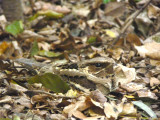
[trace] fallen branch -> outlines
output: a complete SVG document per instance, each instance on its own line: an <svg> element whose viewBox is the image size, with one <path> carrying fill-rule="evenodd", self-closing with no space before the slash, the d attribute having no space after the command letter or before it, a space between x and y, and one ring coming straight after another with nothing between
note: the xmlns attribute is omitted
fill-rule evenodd
<svg viewBox="0 0 160 120"><path fill-rule="evenodd" d="M121 31L119 35L113 42L111 46L113 47L119 40L121 36L123 36L126 31L128 28L140 13L153 1L151 0L149 0L142 8L138 10L128 17L128 20L127 18L123 25L121 29Z"/></svg>
<svg viewBox="0 0 160 120"><path fill-rule="evenodd" d="M31 90L33 91L29 91L32 92L37 93L44 94L57 98L64 98L71 99L75 99L80 96L75 97L73 96L69 96L57 95L47 92L39 90Z"/></svg>

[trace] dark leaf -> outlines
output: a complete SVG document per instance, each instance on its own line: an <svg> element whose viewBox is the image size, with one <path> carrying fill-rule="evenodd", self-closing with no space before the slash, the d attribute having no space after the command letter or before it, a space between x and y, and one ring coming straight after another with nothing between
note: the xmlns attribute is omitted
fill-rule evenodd
<svg viewBox="0 0 160 120"><path fill-rule="evenodd" d="M42 83L43 86L57 93L66 93L69 89L69 88L68 84L61 79L62 78L57 75L50 73L46 73L43 75L37 75L29 79L29 83Z"/></svg>
<svg viewBox="0 0 160 120"><path fill-rule="evenodd" d="M30 54L31 58L32 57L37 54L38 54L38 52L39 50L37 41L34 41Z"/></svg>

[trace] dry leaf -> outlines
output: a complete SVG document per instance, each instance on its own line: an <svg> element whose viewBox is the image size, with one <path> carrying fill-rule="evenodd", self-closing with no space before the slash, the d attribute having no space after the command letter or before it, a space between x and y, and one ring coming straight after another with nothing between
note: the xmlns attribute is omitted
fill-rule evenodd
<svg viewBox="0 0 160 120"><path fill-rule="evenodd" d="M4 96L6 97L1 97L0 100L0 104L8 103L12 103L13 101L11 97L9 96Z"/></svg>
<svg viewBox="0 0 160 120"><path fill-rule="evenodd" d="M0 45L0 55L2 55L10 45L10 44L4 41L4 43L3 41Z"/></svg>
<svg viewBox="0 0 160 120"><path fill-rule="evenodd" d="M140 12L142 13L136 17L135 21L137 25L138 30L145 36L147 36L150 31L152 30L153 22L149 19L146 11L142 11L144 12Z"/></svg>
<svg viewBox="0 0 160 120"><path fill-rule="evenodd" d="M160 8L157 7L151 4L148 6L148 16L149 18L153 18L156 19L159 15L160 17Z"/></svg>
<svg viewBox="0 0 160 120"><path fill-rule="evenodd" d="M67 119L64 115L60 114L51 114L50 117L52 120L58 120L58 119L62 120L66 120Z"/></svg>
<svg viewBox="0 0 160 120"><path fill-rule="evenodd" d="M158 78L152 77L150 79L150 86L159 85L160 84L160 80L156 79Z"/></svg>
<svg viewBox="0 0 160 120"><path fill-rule="evenodd" d="M92 106L93 104L89 101L85 98L87 97L80 97L80 100L75 103L73 103L65 107L63 111L64 113L68 114L69 118L70 117L75 114L76 115L77 115L76 112L80 112Z"/></svg>
<svg viewBox="0 0 160 120"><path fill-rule="evenodd" d="M137 109L135 109L133 103L127 103L123 105L123 111L119 114L121 115L125 115L130 116L128 115L132 116L136 116L137 114Z"/></svg>
<svg viewBox="0 0 160 120"><path fill-rule="evenodd" d="M140 56L144 57L148 57L152 59L159 60L160 60L160 43L152 42L151 43L147 43L142 46L135 46L135 47L140 55Z"/></svg>
<svg viewBox="0 0 160 120"><path fill-rule="evenodd" d="M24 106L31 109L33 106L30 101L30 99L22 96L14 102L16 102L16 103Z"/></svg>
<svg viewBox="0 0 160 120"><path fill-rule="evenodd" d="M59 13L67 14L71 12L71 10L65 6L55 6L53 10Z"/></svg>
<svg viewBox="0 0 160 120"><path fill-rule="evenodd" d="M156 60L150 59L150 64L153 66L160 66L160 61L158 60Z"/></svg>
<svg viewBox="0 0 160 120"><path fill-rule="evenodd" d="M115 68L115 81L118 86L119 82L121 85L126 84L134 80L135 80L136 75L135 68L129 68L124 66L120 64L118 64Z"/></svg>
<svg viewBox="0 0 160 120"><path fill-rule="evenodd" d="M122 57L121 56L124 52L125 51L121 48L115 48L113 49L108 49L108 51L111 55L113 59L114 57L114 59L118 60Z"/></svg>
<svg viewBox="0 0 160 120"><path fill-rule="evenodd" d="M72 9L73 13L74 13L79 16L87 17L90 12L89 7L87 5L86 7L82 6L76 6L78 7L73 7L73 11Z"/></svg>
<svg viewBox="0 0 160 120"><path fill-rule="evenodd" d="M121 85L121 88L125 89L127 92L135 92L139 90L144 89L145 84L133 82L132 82L125 84Z"/></svg>
<svg viewBox="0 0 160 120"><path fill-rule="evenodd" d="M154 42L158 42L159 44L160 40L160 32L157 33L149 37L145 40L144 39L144 44Z"/></svg>
<svg viewBox="0 0 160 120"><path fill-rule="evenodd" d="M147 97L155 99L157 99L156 95L154 94L156 93L150 92L152 91L145 89L147 90L143 89L138 91L137 92L138 96L141 97Z"/></svg>
<svg viewBox="0 0 160 120"><path fill-rule="evenodd" d="M129 33L126 38L126 39L129 43L133 45L140 46L141 44L141 42L139 38L136 34L130 33Z"/></svg>
<svg viewBox="0 0 160 120"><path fill-rule="evenodd" d="M31 99L31 103L34 104L38 102L41 102L48 103L47 100L47 98L50 96L46 95L34 95Z"/></svg>
<svg viewBox="0 0 160 120"><path fill-rule="evenodd" d="M122 16L124 13L126 9L126 6L124 2L110 2L108 3L107 4L105 10L105 15L109 16L118 17Z"/></svg>
<svg viewBox="0 0 160 120"><path fill-rule="evenodd" d="M90 96L91 96L92 99L96 101L101 103L105 103L107 100L105 96L98 90L94 90L96 91L92 91Z"/></svg>
<svg viewBox="0 0 160 120"><path fill-rule="evenodd" d="M30 30L24 30L22 34L21 34L18 36L22 39L26 39L33 38L35 40L46 40L46 38L45 37Z"/></svg>
<svg viewBox="0 0 160 120"><path fill-rule="evenodd" d="M121 115L134 115L134 117L137 113L137 111L134 107L132 103L130 103L124 104L124 103L126 100L126 98L123 98L121 103L117 104L116 105L115 101L111 101L110 103L105 103L104 106L105 106L104 111L107 117L107 118L111 118L111 117L115 119L116 119Z"/></svg>
<svg viewBox="0 0 160 120"><path fill-rule="evenodd" d="M121 113L123 109L123 104L125 103L121 102L122 103L115 105L117 104L113 101L109 102L111 103L106 102L105 104L104 102L104 111L107 118L112 118L110 117L117 119L120 113Z"/></svg>

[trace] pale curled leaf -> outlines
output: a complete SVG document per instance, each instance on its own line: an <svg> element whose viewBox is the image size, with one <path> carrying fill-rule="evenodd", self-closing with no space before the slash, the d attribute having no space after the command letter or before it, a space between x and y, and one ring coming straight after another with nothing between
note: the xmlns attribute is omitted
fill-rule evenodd
<svg viewBox="0 0 160 120"><path fill-rule="evenodd" d="M9 96L3 96L5 97L1 97L0 102L0 104L9 103L13 102L12 98Z"/></svg>
<svg viewBox="0 0 160 120"><path fill-rule="evenodd" d="M112 117L116 119L117 117L118 119L119 114L122 112L123 108L123 102L119 104L117 104L113 101L112 100L109 104L108 102L104 103L104 112L107 118L111 118Z"/></svg>
<svg viewBox="0 0 160 120"><path fill-rule="evenodd" d="M144 57L148 57L152 59L159 60L160 60L160 43L152 42L151 43L147 43L142 46L135 46L135 47L140 55L140 56Z"/></svg>
<svg viewBox="0 0 160 120"><path fill-rule="evenodd" d="M60 6L55 6L54 9L54 11L59 12L57 13L67 14L71 12L71 11L68 7L64 6L62 6L58 5Z"/></svg>
<svg viewBox="0 0 160 120"><path fill-rule="evenodd" d="M119 83L122 85L130 82L134 80L135 80L136 76L135 68L129 68L124 66L120 64L118 64L115 68L115 78L116 84L120 84Z"/></svg>
<svg viewBox="0 0 160 120"><path fill-rule="evenodd" d="M123 110L120 114L121 116L124 115L136 116L137 114L137 110L132 103L125 103L123 106Z"/></svg>
<svg viewBox="0 0 160 120"><path fill-rule="evenodd" d="M25 30L18 36L22 39L26 39L30 38L28 39L33 38L35 40L45 40L46 38L45 37L30 30Z"/></svg>
<svg viewBox="0 0 160 120"><path fill-rule="evenodd" d="M77 117L78 117L76 113L78 112L79 113L82 111L87 109L91 107L92 106L94 105L89 101L88 101L86 97L83 96L78 99L80 100L75 103L69 105L64 108L63 111L64 113L68 114L69 118L70 117L73 115Z"/></svg>
<svg viewBox="0 0 160 120"><path fill-rule="evenodd" d="M117 104L116 103L115 101L111 101L110 103L108 102L107 101L104 105L104 111L107 118L112 118L110 117L117 119L119 116L124 115L129 115L136 116L137 112L137 111L134 107L132 103L127 103L127 104L125 103L126 99L125 97L123 98L121 103Z"/></svg>
<svg viewBox="0 0 160 120"><path fill-rule="evenodd" d="M85 7L82 5L83 6L79 6L73 7L73 13L79 16L84 16L84 17L88 16L88 15L90 12L88 5L87 7Z"/></svg>
<svg viewBox="0 0 160 120"><path fill-rule="evenodd" d="M132 101L133 104L139 107L150 115L150 117L155 118L157 118L156 114L146 105L141 101Z"/></svg>
<svg viewBox="0 0 160 120"><path fill-rule="evenodd" d="M160 14L160 8L157 7L151 4L148 6L148 14L149 18L153 18L156 19Z"/></svg>

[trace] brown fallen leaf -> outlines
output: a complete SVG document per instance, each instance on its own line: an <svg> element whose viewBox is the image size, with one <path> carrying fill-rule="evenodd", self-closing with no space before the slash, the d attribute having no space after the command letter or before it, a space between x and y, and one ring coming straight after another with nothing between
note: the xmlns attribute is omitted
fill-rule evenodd
<svg viewBox="0 0 160 120"><path fill-rule="evenodd" d="M150 64L153 66L160 66L160 61L158 60L156 60L150 59Z"/></svg>
<svg viewBox="0 0 160 120"><path fill-rule="evenodd" d="M130 33L129 33L126 38L127 41L132 45L140 46L141 44L141 42L139 38L136 34Z"/></svg>
<svg viewBox="0 0 160 120"><path fill-rule="evenodd" d="M76 117L83 117L84 119L83 113L82 115L82 112L80 116L77 116L76 112L77 113L78 112L79 113L84 110L85 110L90 107L94 105L90 102L92 101L87 100L87 98L83 96L79 98L80 100L65 107L63 111L66 115L67 113L69 117L73 116L74 114Z"/></svg>
<svg viewBox="0 0 160 120"><path fill-rule="evenodd" d="M118 17L122 16L124 13L126 9L126 4L123 2L111 2L107 3L107 4L105 8L105 15L109 16Z"/></svg>
<svg viewBox="0 0 160 120"><path fill-rule="evenodd" d="M25 108L25 106L21 105L15 104L12 109L13 112L18 113L22 112Z"/></svg>
<svg viewBox="0 0 160 120"><path fill-rule="evenodd" d="M137 115L137 110L134 106L133 103L127 103L123 105L123 109L121 113L119 114L122 115L135 116Z"/></svg>
<svg viewBox="0 0 160 120"><path fill-rule="evenodd" d="M47 103L47 100L46 99L51 96L45 95L34 95L31 99L31 103L34 104L38 102L42 102Z"/></svg>
<svg viewBox="0 0 160 120"><path fill-rule="evenodd" d="M121 56L124 52L125 51L121 48L115 48L113 49L109 49L107 50L110 54L112 57L113 58L117 60L118 60L122 57Z"/></svg>
<svg viewBox="0 0 160 120"><path fill-rule="evenodd" d="M156 19L159 15L160 17L160 8L157 7L151 4L148 6L148 16L149 18L153 18Z"/></svg>
<svg viewBox="0 0 160 120"><path fill-rule="evenodd" d="M91 94L92 99L98 102L103 103L107 101L106 97L98 90L94 91L92 91Z"/></svg>

